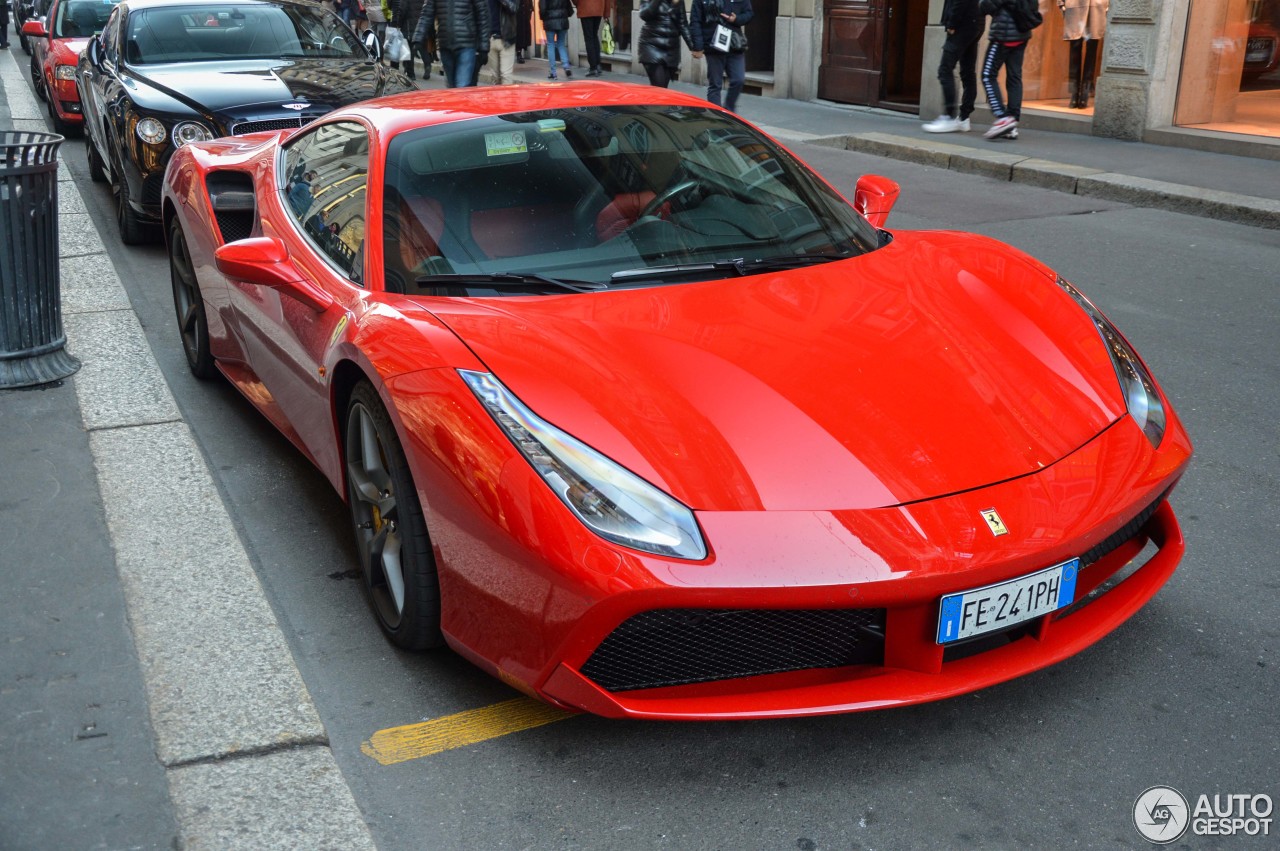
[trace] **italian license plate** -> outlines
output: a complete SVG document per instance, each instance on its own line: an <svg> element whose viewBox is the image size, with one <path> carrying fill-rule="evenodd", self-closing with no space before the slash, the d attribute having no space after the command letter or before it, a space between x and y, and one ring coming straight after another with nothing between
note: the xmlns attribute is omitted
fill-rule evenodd
<svg viewBox="0 0 1280 851"><path fill-rule="evenodd" d="M937 643L944 644L1006 628L1040 616L1071 604L1074 598L1079 559L1075 558L1036 573L990 586L944 596L941 600Z"/></svg>

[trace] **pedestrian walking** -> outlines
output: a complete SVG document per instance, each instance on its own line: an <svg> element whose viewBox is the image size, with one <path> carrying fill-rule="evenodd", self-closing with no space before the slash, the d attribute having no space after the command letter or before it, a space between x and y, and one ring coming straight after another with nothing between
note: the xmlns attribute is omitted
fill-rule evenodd
<svg viewBox="0 0 1280 851"><path fill-rule="evenodd" d="M638 40L638 50L639 60L645 69L652 86L667 88L671 80L678 80L680 68L680 44L681 40L693 50L693 42L683 0L643 0L639 10L639 16L643 23Z"/></svg>
<svg viewBox="0 0 1280 851"><path fill-rule="evenodd" d="M694 0L690 13L690 27L692 39L692 51L695 58L705 57L708 77L707 101L719 105L726 75L729 83L724 98L724 107L731 111L736 111L737 102L745 82L745 54L747 42L743 27L751 21L754 14L750 0Z"/></svg>
<svg viewBox="0 0 1280 851"><path fill-rule="evenodd" d="M979 43L984 30L985 18L979 8L979 0L945 0L941 19L946 35L938 71L938 78L942 88L945 112L936 119L923 125L924 130L931 133L966 132L970 130L970 116L974 109L977 93L976 65ZM961 97L957 98L956 75L958 65L961 85Z"/></svg>
<svg viewBox="0 0 1280 851"><path fill-rule="evenodd" d="M600 27L603 16L607 13L606 0L577 0L576 13L580 21L589 68L585 76L589 77L602 76L601 58Z"/></svg>
<svg viewBox="0 0 1280 851"><path fill-rule="evenodd" d="M422 10L423 0L397 0L393 10L393 22L406 37L409 45L410 53L409 59L403 61L403 70L410 79L416 79L416 70L415 55L419 50L419 46L413 37L417 22ZM430 60L425 62L426 67L424 78L430 79Z"/></svg>
<svg viewBox="0 0 1280 851"><path fill-rule="evenodd" d="M518 0L488 0L491 25L490 30L488 62L492 65L495 85L509 85L515 83L514 72L516 50L515 45L517 26Z"/></svg>
<svg viewBox="0 0 1280 851"><path fill-rule="evenodd" d="M533 4L532 0L519 0L517 19L516 62L522 65L526 60L525 53L533 47L533 35L532 26Z"/></svg>
<svg viewBox="0 0 1280 851"><path fill-rule="evenodd" d="M1028 20L1026 7L1029 3L1035 9L1035 0L980 0L980 10L991 18L988 34L988 48L983 62L982 82L994 120L993 124L983 135L989 139L1002 138L1017 139L1022 99L1022 69L1026 47L1031 37L1032 23ZM1006 101L1001 92L998 76L1002 67L1005 72Z"/></svg>
<svg viewBox="0 0 1280 851"><path fill-rule="evenodd" d="M567 45L568 21L573 12L572 0L539 0L539 15L542 20L547 39L547 55L549 66L548 79L557 79L556 61L558 56L567 77L571 77L572 73Z"/></svg>
<svg viewBox="0 0 1280 851"><path fill-rule="evenodd" d="M369 29L373 31L380 46L384 44L390 11L386 4L387 0L364 0L364 9Z"/></svg>
<svg viewBox="0 0 1280 851"><path fill-rule="evenodd" d="M8 39L9 15L8 0L0 0L0 49L8 49L9 45Z"/></svg>
<svg viewBox="0 0 1280 851"><path fill-rule="evenodd" d="M448 88L475 86L479 55L487 54L487 44L490 27L488 0L426 0L414 32L413 42L422 45L424 56L430 56L427 40L434 27L436 48L439 53Z"/></svg>

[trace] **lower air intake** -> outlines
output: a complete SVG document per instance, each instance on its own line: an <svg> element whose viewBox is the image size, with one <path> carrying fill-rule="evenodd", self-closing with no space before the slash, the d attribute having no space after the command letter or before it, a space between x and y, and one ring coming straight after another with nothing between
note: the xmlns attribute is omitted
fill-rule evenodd
<svg viewBox="0 0 1280 851"><path fill-rule="evenodd" d="M712 610L670 609L644 612L627 619L604 640L581 669L583 674L610 692L690 684L800 670L865 664L878 665L883 663L885 611L881 609L826 610Z"/></svg>

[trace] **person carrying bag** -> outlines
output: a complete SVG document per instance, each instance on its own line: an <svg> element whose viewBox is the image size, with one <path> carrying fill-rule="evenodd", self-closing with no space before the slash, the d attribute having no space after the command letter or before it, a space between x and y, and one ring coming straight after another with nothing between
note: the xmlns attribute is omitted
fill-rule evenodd
<svg viewBox="0 0 1280 851"><path fill-rule="evenodd" d="M750 0L694 0L690 15L690 26L692 38L692 55L697 59L705 56L708 79L708 101L719 106L725 77L729 82L723 105L730 111L736 111L738 98L745 83L745 73L747 40L742 28L751 21L754 15Z"/></svg>

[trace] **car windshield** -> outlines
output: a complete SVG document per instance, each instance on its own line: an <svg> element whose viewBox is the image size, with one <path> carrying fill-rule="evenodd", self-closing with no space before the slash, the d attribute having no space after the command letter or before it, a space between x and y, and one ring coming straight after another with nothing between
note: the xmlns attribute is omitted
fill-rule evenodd
<svg viewBox="0 0 1280 851"><path fill-rule="evenodd" d="M59 4L55 20L52 27L53 38L89 38L100 32L108 19L113 8L118 0L74 0Z"/></svg>
<svg viewBox="0 0 1280 851"><path fill-rule="evenodd" d="M334 14L320 7L302 4L276 5L262 3L250 5L187 5L140 9L129 15L125 51L129 64L145 64L254 58L351 57L366 58L366 52L354 35Z"/></svg>
<svg viewBox="0 0 1280 851"><path fill-rule="evenodd" d="M390 141L383 189L385 278L388 290L413 294L501 295L567 291L545 283L548 278L583 289L680 283L828 262L861 254L880 245L878 233L820 178L765 137L731 115L703 107L615 105L541 111L472 119L403 132Z"/></svg>

